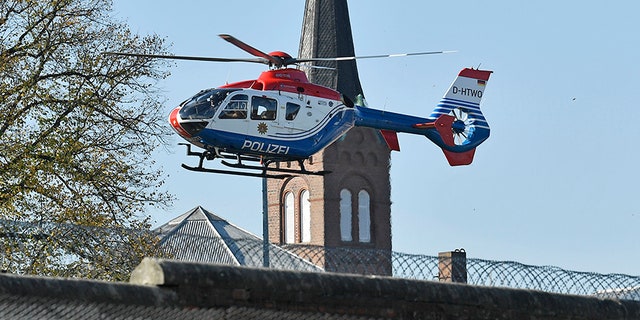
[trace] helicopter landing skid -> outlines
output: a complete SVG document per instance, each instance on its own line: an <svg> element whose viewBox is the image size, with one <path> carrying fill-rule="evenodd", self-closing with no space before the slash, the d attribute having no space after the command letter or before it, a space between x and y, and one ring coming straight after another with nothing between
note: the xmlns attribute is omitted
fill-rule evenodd
<svg viewBox="0 0 640 320"><path fill-rule="evenodd" d="M228 155L220 155L210 151L198 152L192 151L189 144L179 143L187 147L187 155L199 157L199 161L198 166L191 166L184 164L180 165L184 168L191 171L211 173L235 175L243 176L280 179L292 178L294 174L323 175L331 172L328 171L309 171L305 169L302 160L298 160L301 169L289 169L269 167L269 164L279 161L266 161L259 166L255 165L246 165L241 161L261 161L257 158L243 157L237 154L235 157ZM237 163L231 163L221 159L222 164L228 167L250 171L228 170L214 169L204 167L204 160L213 160L217 158L237 159Z"/></svg>
<svg viewBox="0 0 640 320"><path fill-rule="evenodd" d="M270 163L278 162L276 161L270 161L266 162L261 166L255 166L243 164L239 161L236 163L230 163L224 160L221 160L221 163L225 165L225 166L242 169L257 170L265 170L271 172L275 172L289 174L312 175L324 175L331 172L329 171L310 171L306 170L303 164L303 160L298 160L299 165L301 169L289 169L273 167L267 167Z"/></svg>
<svg viewBox="0 0 640 320"><path fill-rule="evenodd" d="M206 168L201 166L195 167L189 166L185 164L180 165L185 169L192 171L201 172L221 174L236 175L242 176L257 177L279 179L283 179L288 178L293 176L289 174L269 174L264 169L261 173L259 172L247 172L241 171L225 170Z"/></svg>

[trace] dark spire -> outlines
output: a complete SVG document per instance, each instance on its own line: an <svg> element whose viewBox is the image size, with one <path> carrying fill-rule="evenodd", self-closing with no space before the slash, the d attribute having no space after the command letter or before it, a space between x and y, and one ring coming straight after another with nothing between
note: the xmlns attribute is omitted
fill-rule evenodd
<svg viewBox="0 0 640 320"><path fill-rule="evenodd" d="M346 0L307 0L306 4L299 52L300 58L309 58L318 57L322 58L351 56L355 56L347 2ZM311 82L335 89L352 99L363 92L359 80L356 62L352 61L328 62L318 62L313 65L333 68L337 70L320 69L314 68L306 71Z"/></svg>

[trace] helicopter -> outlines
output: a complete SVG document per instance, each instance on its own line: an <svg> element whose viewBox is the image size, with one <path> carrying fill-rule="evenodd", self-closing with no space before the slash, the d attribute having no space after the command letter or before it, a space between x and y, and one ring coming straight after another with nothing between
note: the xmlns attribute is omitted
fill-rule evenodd
<svg viewBox="0 0 640 320"><path fill-rule="evenodd" d="M480 109L480 102L492 71L469 68L463 68L429 116L419 117L369 108L360 94L354 101L335 90L310 82L303 70L288 66L320 61L339 61L397 56L393 55L380 55L345 57L297 59L282 51L265 53L228 34L220 34L221 38L250 54L256 58L225 58L106 52L106 54L137 57L222 62L245 62L266 64L270 69L262 72L257 79L242 81L202 90L178 105L169 115L169 123L179 136L186 140L187 155L200 158L197 166L181 165L186 169L194 171L271 178L285 178L295 174L323 175L330 172L306 170L304 161L342 136L355 126L379 129L390 150L400 151L397 132L423 135L441 148L450 166L469 165L473 160L476 147L489 137L490 128ZM204 166L204 160L217 160L231 169L212 169ZM269 165L285 161L298 161L299 169L284 168ZM403 56L448 53L447 50L403 54ZM193 151L192 146L198 147L204 151Z"/></svg>

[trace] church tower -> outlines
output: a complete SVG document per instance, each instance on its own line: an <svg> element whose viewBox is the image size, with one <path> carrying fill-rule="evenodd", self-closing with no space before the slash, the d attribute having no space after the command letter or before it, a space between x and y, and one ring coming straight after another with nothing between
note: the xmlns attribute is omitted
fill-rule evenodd
<svg viewBox="0 0 640 320"><path fill-rule="evenodd" d="M379 132L369 128L354 128L334 143L305 161L305 167L312 171L331 171L324 176L300 175L286 179L268 179L269 240L273 243L288 245L312 245L325 248L323 255L314 257L314 262L329 271L358 273L387 275L391 274L390 168L390 151ZM347 0L306 0L300 45L299 58L355 56L347 3ZM305 70L311 82L335 89L354 101L357 95L363 94L355 61L318 62L313 65L332 68L310 68ZM295 162L282 165L296 168ZM363 252L371 256L363 258ZM350 249L373 249L369 250L354 250Z"/></svg>

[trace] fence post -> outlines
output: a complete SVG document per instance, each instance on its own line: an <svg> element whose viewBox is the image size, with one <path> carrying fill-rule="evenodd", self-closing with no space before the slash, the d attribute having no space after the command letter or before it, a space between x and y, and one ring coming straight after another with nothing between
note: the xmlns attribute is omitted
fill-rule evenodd
<svg viewBox="0 0 640 320"><path fill-rule="evenodd" d="M467 264L466 253L464 249L457 249L453 251L441 252L437 255L439 259L438 266L439 271L438 278L440 282L446 282L467 283Z"/></svg>

